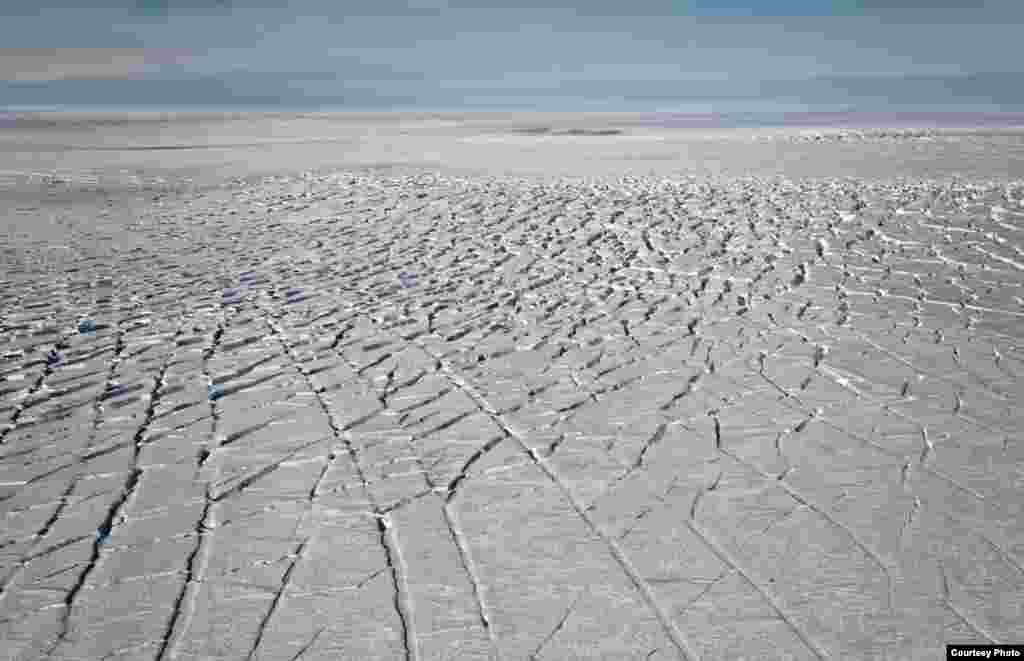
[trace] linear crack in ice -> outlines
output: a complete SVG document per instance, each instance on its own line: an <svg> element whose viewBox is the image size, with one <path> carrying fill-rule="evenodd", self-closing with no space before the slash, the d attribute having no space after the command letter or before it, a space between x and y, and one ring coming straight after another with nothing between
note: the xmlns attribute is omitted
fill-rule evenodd
<svg viewBox="0 0 1024 661"><path fill-rule="evenodd" d="M608 535L594 520L578 500L561 477L539 453L526 442L525 436L518 432L499 416L494 408L470 385L454 372L448 362L438 359L441 363L443 372L447 378L474 401L479 409L484 412L509 435L554 484L560 489L575 511L597 537L602 541L618 564L641 594L648 606L654 613L662 627L682 658L690 660L699 658L691 646L684 638L666 611L657 600L649 585L631 564L617 542ZM421 347L426 354L432 355L425 347Z"/></svg>
<svg viewBox="0 0 1024 661"><path fill-rule="evenodd" d="M307 539L300 543L292 555L292 559L283 575L278 588L266 612L260 622L255 639L246 656L246 661L252 661L255 657L264 637L267 626L273 617L290 584L292 574L299 561L303 559L309 540Z"/></svg>
<svg viewBox="0 0 1024 661"><path fill-rule="evenodd" d="M394 591L394 605L400 621L406 661L417 661L419 657L418 650L418 643L414 626L412 603L407 582L407 573L398 544L397 537L392 530L393 524L388 516L384 514L376 517L379 533L380 543L384 551L387 564L391 574Z"/></svg>
<svg viewBox="0 0 1024 661"><path fill-rule="evenodd" d="M764 586L755 580L747 570L741 566L735 558L697 523L695 517L698 499L703 495L703 490L694 498L694 503L691 507L691 515L685 519L686 525L722 562L742 576L746 582L752 586L772 608L780 618L811 652L821 661L827 661L829 654L799 626L792 615L785 611L775 598L769 594Z"/></svg>

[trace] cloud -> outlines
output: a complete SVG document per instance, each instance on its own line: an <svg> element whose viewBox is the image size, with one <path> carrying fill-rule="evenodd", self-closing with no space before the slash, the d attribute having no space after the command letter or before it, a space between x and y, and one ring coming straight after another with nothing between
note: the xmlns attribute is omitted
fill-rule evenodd
<svg viewBox="0 0 1024 661"><path fill-rule="evenodd" d="M184 59L184 53L170 51L126 48L0 48L0 80L17 81L47 81L71 79L112 79L129 78L144 72L150 66L170 63Z"/></svg>

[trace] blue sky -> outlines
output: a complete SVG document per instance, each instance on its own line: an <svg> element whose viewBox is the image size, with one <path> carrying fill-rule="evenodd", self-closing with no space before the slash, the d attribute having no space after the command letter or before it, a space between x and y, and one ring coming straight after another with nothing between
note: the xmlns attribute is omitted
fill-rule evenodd
<svg viewBox="0 0 1024 661"><path fill-rule="evenodd" d="M303 0L281 7L269 0L145 0L97 3L7 0L0 7L0 105L225 106L459 109L463 108L569 110L673 110L687 112L726 112L789 109L933 110L1024 111L1024 67L1019 56L1024 1L984 0L967 5L946 0L782 0L775 2L745 0L521 1L514 9L483 0Z"/></svg>

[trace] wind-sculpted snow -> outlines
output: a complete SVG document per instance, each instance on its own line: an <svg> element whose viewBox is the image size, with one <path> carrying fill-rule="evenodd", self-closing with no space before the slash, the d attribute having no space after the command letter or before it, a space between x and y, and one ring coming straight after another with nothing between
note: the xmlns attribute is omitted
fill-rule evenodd
<svg viewBox="0 0 1024 661"><path fill-rule="evenodd" d="M761 179L526 180L342 173L146 193L118 204L83 202L39 206L5 231L0 329L0 646L4 659L302 660L376 659L935 659L947 642L1024 641L1024 445L1024 387L1024 185Z"/></svg>

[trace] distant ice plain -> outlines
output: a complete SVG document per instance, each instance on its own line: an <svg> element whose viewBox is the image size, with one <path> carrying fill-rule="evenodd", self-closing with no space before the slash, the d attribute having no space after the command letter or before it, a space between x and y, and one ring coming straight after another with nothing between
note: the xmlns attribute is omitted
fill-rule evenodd
<svg viewBox="0 0 1024 661"><path fill-rule="evenodd" d="M898 116L875 114L813 114L778 116L790 126L750 126L754 120L730 119L737 127L715 126L720 122L708 116L596 113L301 113L191 112L161 113L139 112L107 113L38 113L0 122L0 177L24 173L69 172L115 179L120 175L212 178L366 168L532 177L701 176L921 178L1004 179L1024 176L1024 114L946 114ZM895 137L879 140L813 140L813 135L851 135L885 129ZM617 135L558 135L571 129L622 131ZM550 129L552 134L530 134L522 129ZM923 133L915 139L898 139L916 129Z"/></svg>

